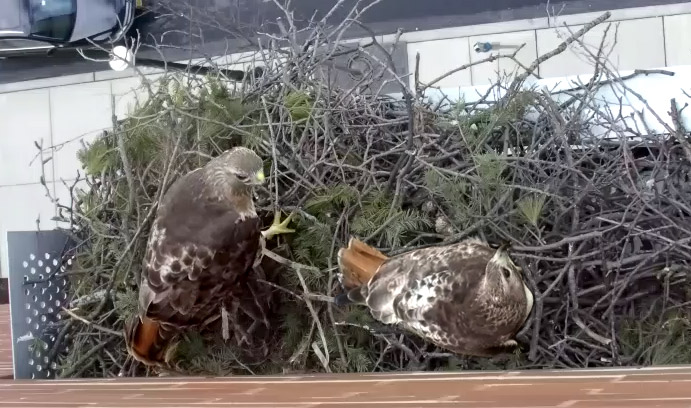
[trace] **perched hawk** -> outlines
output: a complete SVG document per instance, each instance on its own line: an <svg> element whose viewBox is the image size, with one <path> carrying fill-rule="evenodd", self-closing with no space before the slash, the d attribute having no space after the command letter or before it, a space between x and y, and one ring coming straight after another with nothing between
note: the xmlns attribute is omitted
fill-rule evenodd
<svg viewBox="0 0 691 408"><path fill-rule="evenodd" d="M252 197L253 186L262 184L265 178L261 158L247 148L236 147L213 159L203 167L192 171L178 179L165 194L159 206L148 240L139 290L139 313L125 324L126 349L136 359L148 365L167 365L171 356L171 340L185 328L194 327L201 328L220 317L222 308L229 310L230 324L237 323L233 321L233 311L240 307L258 323L266 320L260 307L247 285L248 276L254 264L260 260L264 241L276 234L294 232L286 227L290 217L281 223L277 213L274 223L267 231L260 231L260 221L257 215ZM236 324L230 327L239 343L249 342L252 333ZM245 304L238 306L238 299L249 299Z"/></svg>
<svg viewBox="0 0 691 408"><path fill-rule="evenodd" d="M488 357L516 348L517 343L514 337L527 320L533 305L533 295L523 281L521 269L515 265L503 247L496 250L478 239L470 239L452 245L414 250L390 258L359 240L351 238L347 248L341 248L338 253L338 262L341 273L340 279L347 292L340 299L341 303L351 302L367 306L375 319L387 324L397 324L444 349L460 354Z"/></svg>

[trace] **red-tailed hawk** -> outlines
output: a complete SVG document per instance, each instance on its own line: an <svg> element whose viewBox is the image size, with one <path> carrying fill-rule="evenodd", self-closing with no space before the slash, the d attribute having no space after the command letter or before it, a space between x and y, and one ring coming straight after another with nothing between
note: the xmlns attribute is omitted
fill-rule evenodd
<svg viewBox="0 0 691 408"><path fill-rule="evenodd" d="M516 348L517 343L514 337L527 320L533 305L533 294L524 283L521 269L512 261L504 247L495 250L479 239L469 239L452 245L414 250L390 258L359 240L352 238L347 247L339 249L338 256L341 282L347 291L339 300L368 306L375 319L387 324L396 324L440 347L459 354L487 357Z"/></svg>
<svg viewBox="0 0 691 408"><path fill-rule="evenodd" d="M290 217L281 223L278 215L268 231L260 231L260 223L252 198L253 186L264 183L263 163L259 156L247 148L236 147L213 159L203 167L192 171L178 179L165 194L159 206L148 240L139 290L139 313L125 324L126 349L136 359L148 365L166 366L171 356L171 341L182 329L193 327L201 328L220 317L222 306L228 310L232 325L233 311L238 309L237 299L248 298L247 279L255 263L260 259L264 240L276 234L294 232L286 227ZM258 323L265 319L258 301L250 298L244 310ZM230 327L239 343L250 342L251 333L239 326Z"/></svg>

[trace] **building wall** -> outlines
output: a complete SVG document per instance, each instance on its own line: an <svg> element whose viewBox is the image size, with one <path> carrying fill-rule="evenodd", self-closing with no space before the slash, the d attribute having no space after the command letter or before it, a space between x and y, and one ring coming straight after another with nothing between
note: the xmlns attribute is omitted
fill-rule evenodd
<svg viewBox="0 0 691 408"><path fill-rule="evenodd" d="M68 200L67 187L75 178L80 167L75 155L82 141L87 142L112 124L113 115L124 116L136 100L146 96L140 87L141 79L130 71L122 72L105 71L87 74L0 85L0 277L7 277L7 231L30 231L55 228L56 205L50 199ZM484 58L489 54L478 54L473 51L473 44L479 41L496 42L510 46L527 44L516 57L522 65L530 64L536 57L556 47L566 31L561 24L568 23L572 31L601 14L593 13L554 19L539 19L408 33L401 37L407 48L408 73L414 69L416 52L421 54L420 80L426 83L455 68ZM610 30L618 29L617 42L610 36L611 60L616 69L623 70L691 65L691 3L613 11L611 20L615 22ZM441 80L437 85L450 90L457 88L471 89L493 82L498 73L520 72L522 68L509 59L475 66ZM592 68L580 48L575 46L539 67L538 73L541 77L554 78L591 72ZM595 28L584 41L597 48L605 27ZM45 147L56 146L41 153L35 143ZM149 69L147 77L153 79L157 74ZM238 58L231 58L229 64L234 65ZM392 36L383 36L384 41L391 40ZM42 160L52 158L42 166Z"/></svg>
<svg viewBox="0 0 691 408"><path fill-rule="evenodd" d="M80 82L0 93L0 276L7 277L7 246L6 237L8 231L29 231L53 229L58 225L53 219L56 215L55 198L63 203L69 199L68 188L77 177L77 171L81 170L76 155L83 142L88 142L105 129L111 127L113 114L121 117L143 92L136 92L141 82L139 78L131 77L111 80L92 80L88 82ZM36 145L45 147L40 151Z"/></svg>
<svg viewBox="0 0 691 408"><path fill-rule="evenodd" d="M691 2L678 5L636 8L612 11L612 16L608 22L597 26L584 36L582 44L572 43L567 50L540 65L536 73L542 78L558 77L590 73L594 68L586 50L596 53L604 36L604 47L614 70L628 70L691 64ZM475 42L496 42L508 48L499 50L503 55L512 52L511 48L525 44L515 58L526 67L539 56L553 50L566 38L602 13L589 13L562 17L527 20L453 29L432 30L425 33L413 33L401 37L407 43L409 68L414 69L416 53L420 53L419 77L421 82L428 83L443 73L467 63L479 61L498 52L478 53L473 50ZM493 83L499 76L523 71L516 63L508 59L500 59L494 62L477 65L439 81L436 85L446 88L475 86Z"/></svg>

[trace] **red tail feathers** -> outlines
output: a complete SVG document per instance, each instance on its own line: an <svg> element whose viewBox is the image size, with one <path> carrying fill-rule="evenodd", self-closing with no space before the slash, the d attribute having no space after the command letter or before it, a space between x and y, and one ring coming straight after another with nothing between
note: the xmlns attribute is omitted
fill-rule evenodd
<svg viewBox="0 0 691 408"><path fill-rule="evenodd" d="M374 276L381 265L390 258L374 248L355 238L351 238L346 248L341 248L338 253L338 263L340 271L342 275L342 284L346 291L365 284Z"/></svg>

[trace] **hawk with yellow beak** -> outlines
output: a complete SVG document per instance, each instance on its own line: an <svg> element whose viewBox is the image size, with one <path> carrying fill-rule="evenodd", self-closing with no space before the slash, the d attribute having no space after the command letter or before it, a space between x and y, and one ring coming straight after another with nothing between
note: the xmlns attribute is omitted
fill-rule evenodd
<svg viewBox="0 0 691 408"><path fill-rule="evenodd" d="M273 225L266 231L260 231L260 222L252 197L253 187L264 182L263 162L257 154L245 147L236 147L211 160L208 164L184 175L171 186L162 199L148 239L139 288L138 314L125 323L125 337L127 350L134 358L148 365L167 366L172 353L171 341L180 331L193 327L199 330L219 318L222 310L237 310L239 302L250 303L240 307L257 323L267 322L259 304L247 291L252 291L249 281L253 266L260 259L264 241L277 234L295 232L287 227L291 217L280 223L280 213L276 213ZM234 322L230 312L230 329L239 343L251 343L252 327L247 330Z"/></svg>

